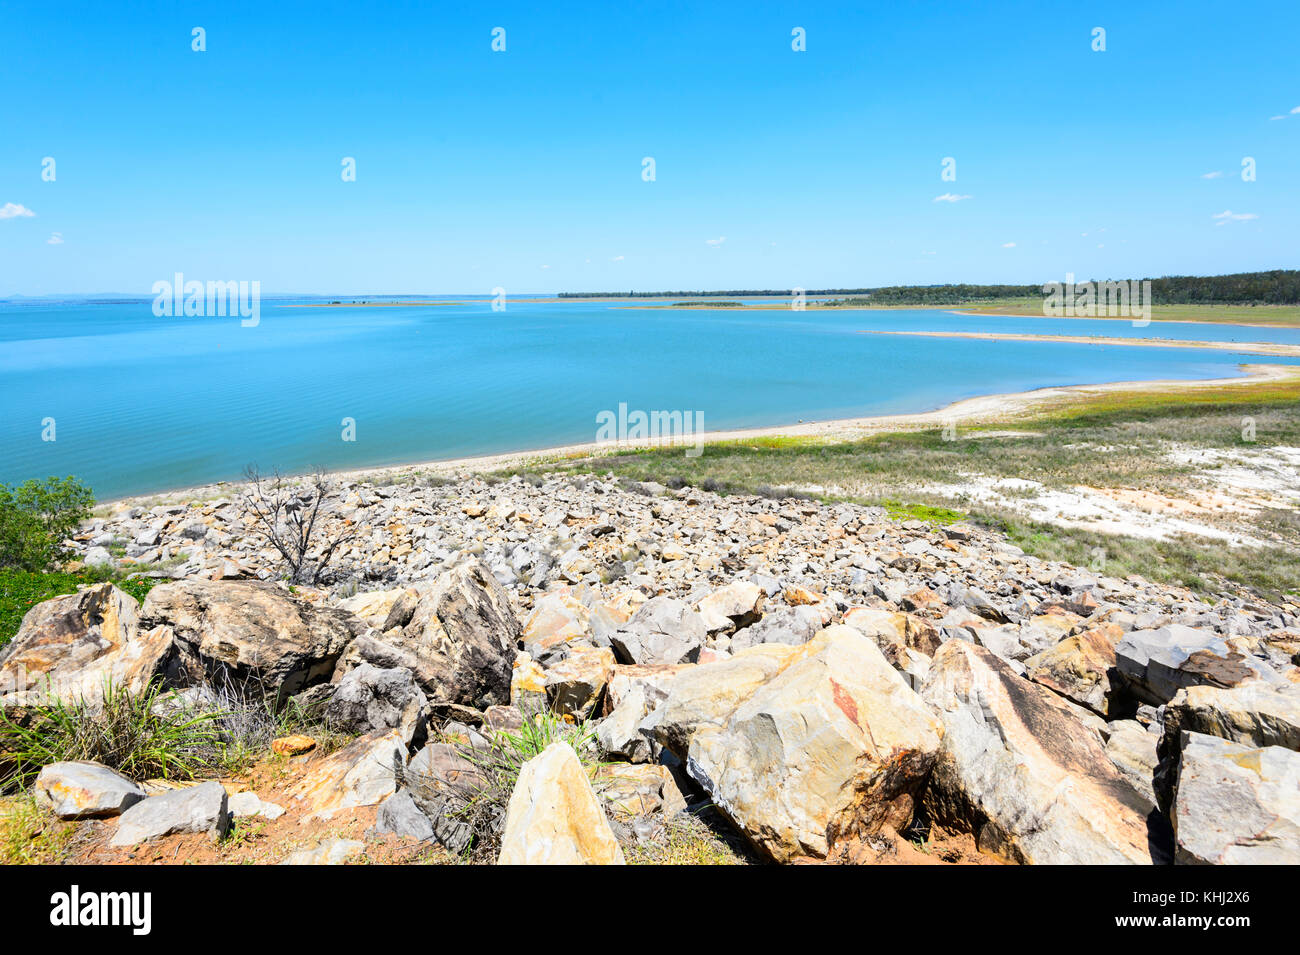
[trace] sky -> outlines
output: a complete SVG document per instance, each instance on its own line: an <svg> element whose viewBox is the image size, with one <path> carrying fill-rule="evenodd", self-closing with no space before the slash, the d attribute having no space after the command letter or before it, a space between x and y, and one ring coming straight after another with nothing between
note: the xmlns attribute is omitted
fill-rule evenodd
<svg viewBox="0 0 1300 955"><path fill-rule="evenodd" d="M161 278L260 281L263 294L387 294L869 287L894 284L1015 283L1247 271L1300 266L1300 2L1200 2L786 4L602 3L578 4L324 3L0 3L0 296L149 292ZM494 28L504 28L505 51L492 50ZM1255 180L1242 180L1244 158L1254 159ZM342 177L346 157L355 160L355 182ZM654 158L654 180L643 178L644 158Z"/></svg>

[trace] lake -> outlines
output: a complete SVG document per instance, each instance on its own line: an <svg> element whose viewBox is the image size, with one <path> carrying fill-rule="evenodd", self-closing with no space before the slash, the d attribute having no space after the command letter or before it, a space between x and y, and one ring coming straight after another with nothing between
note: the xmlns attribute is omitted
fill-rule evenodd
<svg viewBox="0 0 1300 955"><path fill-rule="evenodd" d="M242 327L238 318L157 318L146 300L97 304L40 301L0 304L0 483L75 473L103 500L239 477L247 464L290 472L363 467L549 447L595 440L598 414L626 403L629 409L700 412L708 430L769 426L873 414L925 411L965 397L1062 385L1144 379L1198 379L1233 376L1242 362L1300 363L1226 351L1126 346L1124 338L1300 342L1300 330L1154 322L1143 329L1122 321L959 316L940 310L810 312L624 308L605 302L509 302L505 311L492 311L487 299L443 306L302 308L287 300L263 301L257 327ZM862 335L862 329L993 332L1114 336L1114 346ZM355 441L343 441L345 417L355 422ZM42 440L45 419L54 419L54 441Z"/></svg>

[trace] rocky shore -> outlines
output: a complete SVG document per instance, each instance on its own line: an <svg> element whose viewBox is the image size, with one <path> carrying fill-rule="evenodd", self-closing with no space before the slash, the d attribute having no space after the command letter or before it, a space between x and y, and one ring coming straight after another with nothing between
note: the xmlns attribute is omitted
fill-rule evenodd
<svg viewBox="0 0 1300 955"><path fill-rule="evenodd" d="M107 678L134 687L161 678L194 707L217 677L310 706L354 738L338 751L287 756L293 772L278 805L213 782L159 793L92 763L48 766L36 788L62 818L99 818L105 851L196 833L221 836L241 813L283 808L298 827L357 817L355 838L323 838L281 861L342 861L367 854L370 839L414 840L464 852L471 834L450 807L480 771L464 748L491 750L495 736L545 712L593 728L588 753L556 742L525 766L498 826L501 862L622 862L627 848L660 838L674 815L713 805L761 860L875 862L906 857L911 843L949 836L968 840L979 860L1030 863L1300 863L1300 600L1266 601L1246 593L1207 595L1032 558L988 529L891 520L877 508L568 477L492 482L470 478L384 485L349 480L336 491L318 534L352 533L318 587L287 585L280 556L260 532L240 488L152 507L126 500L86 525L73 543L86 564L112 563L162 578L141 604L108 583L35 606L0 657L0 706L19 717L46 693L93 695Z"/></svg>

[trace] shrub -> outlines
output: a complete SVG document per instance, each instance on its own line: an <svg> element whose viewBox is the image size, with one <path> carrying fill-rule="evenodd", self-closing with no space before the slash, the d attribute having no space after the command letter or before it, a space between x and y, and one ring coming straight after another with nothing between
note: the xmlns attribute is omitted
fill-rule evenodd
<svg viewBox="0 0 1300 955"><path fill-rule="evenodd" d="M82 698L68 703L55 698L28 708L19 723L0 709L0 783L7 787L28 785L44 765L67 760L93 760L134 779L163 778L190 778L209 765L219 739L212 714L155 707L164 691L156 682L140 693L106 682L102 702Z"/></svg>
<svg viewBox="0 0 1300 955"><path fill-rule="evenodd" d="M73 476L64 478L51 477L42 482L30 480L16 487L0 484L0 567L10 567L33 571L50 570L66 558L63 542L89 514L94 502L93 493Z"/></svg>

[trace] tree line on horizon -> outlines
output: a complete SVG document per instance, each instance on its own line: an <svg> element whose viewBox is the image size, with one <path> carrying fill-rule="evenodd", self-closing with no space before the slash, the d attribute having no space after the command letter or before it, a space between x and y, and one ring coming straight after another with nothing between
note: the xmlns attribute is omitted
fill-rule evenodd
<svg viewBox="0 0 1300 955"><path fill-rule="evenodd" d="M1168 276L1134 281L1151 281L1152 304L1300 305L1300 270L1272 270L1212 276ZM926 286L900 286L848 289L805 289L806 296L854 296L868 298L873 305L948 305L986 300L1038 298L1044 294L1042 285L981 285L964 283ZM573 299L613 297L686 298L741 297L789 297L791 289L753 289L749 290L641 292L560 292L557 297Z"/></svg>

